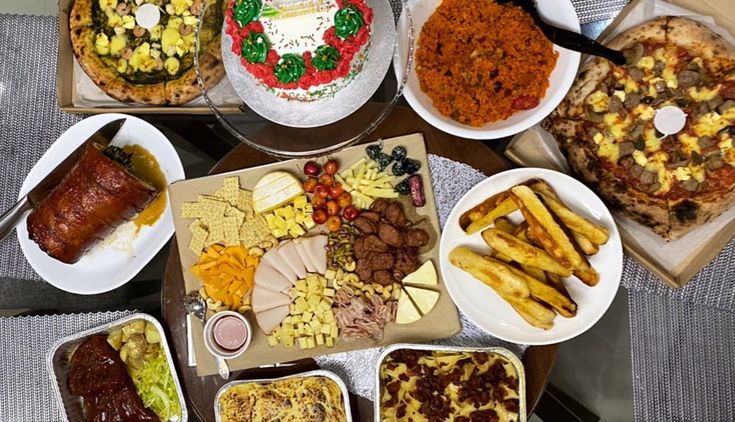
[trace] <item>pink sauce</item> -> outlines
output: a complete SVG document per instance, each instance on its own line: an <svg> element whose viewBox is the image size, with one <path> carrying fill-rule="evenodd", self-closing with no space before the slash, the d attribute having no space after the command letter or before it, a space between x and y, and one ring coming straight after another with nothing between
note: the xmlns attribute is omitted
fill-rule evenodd
<svg viewBox="0 0 735 422"><path fill-rule="evenodd" d="M239 318L232 316L225 316L216 322L213 329L213 337L215 342L221 347L229 351L233 351L237 350L245 344L249 334L246 326Z"/></svg>

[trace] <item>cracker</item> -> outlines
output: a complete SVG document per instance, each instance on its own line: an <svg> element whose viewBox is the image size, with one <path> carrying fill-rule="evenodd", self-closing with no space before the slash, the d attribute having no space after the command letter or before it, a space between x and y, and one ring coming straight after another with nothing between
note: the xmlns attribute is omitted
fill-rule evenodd
<svg viewBox="0 0 735 422"><path fill-rule="evenodd" d="M240 191L240 181L238 176L225 177L223 181L223 186L220 190L222 191L223 198L233 206L237 204L238 199Z"/></svg>
<svg viewBox="0 0 735 422"><path fill-rule="evenodd" d="M208 239L209 233L200 225L195 225L192 223L189 227L192 233L192 237L188 247L196 256L200 255L205 246L206 240Z"/></svg>
<svg viewBox="0 0 735 422"><path fill-rule="evenodd" d="M239 230L243 223L245 218L245 213L237 208L233 206L229 205L225 210L224 215L226 217L235 217L237 220L237 228L239 232Z"/></svg>
<svg viewBox="0 0 735 422"><path fill-rule="evenodd" d="M224 221L225 217L221 217L208 221L209 231L209 235L206 241L206 246L221 242L225 240L224 235Z"/></svg>
<svg viewBox="0 0 735 422"><path fill-rule="evenodd" d="M197 218L202 216L202 210L200 202L187 202L182 204L180 214L180 218L187 218L185 219L193 218Z"/></svg>
<svg viewBox="0 0 735 422"><path fill-rule="evenodd" d="M252 204L252 192L244 189L239 189L238 196L235 205L239 210L244 212L247 217L251 217L255 215L254 210Z"/></svg>
<svg viewBox="0 0 735 422"><path fill-rule="evenodd" d="M237 217L232 216L230 217L224 217L222 220L222 224L224 236L225 245L229 246L238 245L240 242L238 226L241 220L238 220Z"/></svg>

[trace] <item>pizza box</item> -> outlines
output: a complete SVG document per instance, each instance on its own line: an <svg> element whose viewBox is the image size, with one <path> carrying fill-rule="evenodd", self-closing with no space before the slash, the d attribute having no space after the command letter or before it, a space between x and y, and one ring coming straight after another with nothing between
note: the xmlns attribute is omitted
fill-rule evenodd
<svg viewBox="0 0 735 422"><path fill-rule="evenodd" d="M201 98L195 100L194 104L179 106L150 106L143 104L128 104L117 101L107 96L98 88L92 82L76 62L71 45L69 31L69 14L74 0L59 0L59 15L58 24L59 38L57 60L57 78L56 83L57 101L61 110L72 113L95 114L112 112L134 114L212 114L211 110ZM230 113L239 112L240 101L235 92L228 93L228 86L223 86L220 90L222 94L223 104L217 104L219 110L224 113ZM77 90L78 78L85 81L79 85L84 86L92 92L94 98L103 98L98 105L86 100L87 106L76 105L75 101L79 98ZM223 80L225 84L229 84L224 76Z"/></svg>
<svg viewBox="0 0 735 422"><path fill-rule="evenodd" d="M668 243L648 229L638 224L621 214L613 213L619 228L625 252L639 262L673 289L682 287L715 258L735 235L735 206L713 220L677 240ZM601 35L599 40L605 40L642 22L652 19L656 11L666 11L662 14L678 14L697 18L714 19L714 23L707 26L724 36L731 42L735 43L735 17L732 13L732 0L632 0ZM568 167L553 138L550 134L538 126L516 136L507 147L505 155L518 164L526 166L538 166L568 172Z"/></svg>
<svg viewBox="0 0 735 422"><path fill-rule="evenodd" d="M425 218L425 224L418 225L429 231L430 241L419 258L422 263L430 259L437 268L439 300L434 309L417 322L404 325L390 323L386 326L382 340L360 340L346 341L338 338L334 348L319 346L313 349L302 350L297 347L287 348L280 344L274 347L268 345L266 336L257 327L254 316L249 310L245 315L254 328L252 341L248 349L240 356L227 362L231 370L237 370L335 353L375 347L381 347L400 342L421 342L448 337L459 332L461 328L457 311L441 277L439 269L439 248L440 226L430 178L426 148L422 134L414 134L384 140L385 149L389 151L395 146L402 145L407 148L408 156L420 161L422 165L419 173L423 179L426 204L420 208L414 208L407 197L402 197L408 220L417 222ZM211 194L222 186L224 177L238 176L242 189L252 189L257 181L264 175L275 170L285 170L298 177L307 159L294 159L241 170L173 183L169 188L177 242L186 292L197 290L203 285L189 270L199 258L187 248L192 237L188 226L193 220L180 218L180 213L183 203L197 200L198 194ZM202 325L194 322L192 329L197 366L197 374L201 376L218 374L213 359L200 357L210 355L204 345ZM343 149L331 156L340 162L340 168L344 169L365 156L365 144ZM318 227L310 231L315 233Z"/></svg>

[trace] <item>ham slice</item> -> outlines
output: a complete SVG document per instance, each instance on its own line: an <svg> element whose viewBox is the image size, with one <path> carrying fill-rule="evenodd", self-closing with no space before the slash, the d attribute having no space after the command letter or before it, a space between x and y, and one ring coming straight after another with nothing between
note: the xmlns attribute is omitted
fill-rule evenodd
<svg viewBox="0 0 735 422"><path fill-rule="evenodd" d="M295 284L298 278L294 271L290 267L282 257L276 248L272 248L272 249L265 253L262 258L267 263L273 268L283 275L290 283Z"/></svg>
<svg viewBox="0 0 735 422"><path fill-rule="evenodd" d="M316 273L316 267L307 254L306 249L303 243L301 237L293 240L297 252L306 269L310 273Z"/></svg>
<svg viewBox="0 0 735 422"><path fill-rule="evenodd" d="M309 258L315 266L318 273L323 275L326 271L327 267L327 260L325 248L328 240L326 235L317 235L304 239L302 243L304 244L307 254Z"/></svg>
<svg viewBox="0 0 735 422"><path fill-rule="evenodd" d="M286 294L275 292L266 288L256 285L253 289L251 299L253 312L258 313L282 306L290 304L291 298Z"/></svg>
<svg viewBox="0 0 735 422"><path fill-rule="evenodd" d="M279 326L289 313L289 305L284 305L261 312L256 314L256 320L258 325L265 334L268 335Z"/></svg>
<svg viewBox="0 0 735 422"><path fill-rule="evenodd" d="M296 247L293 241L286 241L280 245L277 251L290 268L300 280L306 278L307 273L304 265L296 249Z"/></svg>
<svg viewBox="0 0 735 422"><path fill-rule="evenodd" d="M254 278L256 286L260 286L276 293L280 293L283 290L292 288L292 284L279 272L266 262L261 262L257 267L255 271Z"/></svg>

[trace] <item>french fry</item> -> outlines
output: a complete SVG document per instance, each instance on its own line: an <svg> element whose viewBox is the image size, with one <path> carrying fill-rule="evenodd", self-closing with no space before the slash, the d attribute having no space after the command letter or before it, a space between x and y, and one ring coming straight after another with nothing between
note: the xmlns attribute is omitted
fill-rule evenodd
<svg viewBox="0 0 735 422"><path fill-rule="evenodd" d="M485 241L491 248L521 264L537 268L567 277L572 274L571 269L564 267L550 255L545 251L527 243L512 235L495 228L491 228L483 231L482 236Z"/></svg>
<svg viewBox="0 0 735 422"><path fill-rule="evenodd" d="M504 217L500 217L496 219L495 218L494 224L495 228L507 233L512 234L516 228L516 227L508 218Z"/></svg>
<svg viewBox="0 0 735 422"><path fill-rule="evenodd" d="M583 263L582 257L576 249L567 235L535 193L528 186L521 185L511 188L512 197L521 210L529 226L529 234L533 231L532 237L541 243L546 251L563 266L572 269L580 267Z"/></svg>
<svg viewBox="0 0 735 422"><path fill-rule="evenodd" d="M571 234L574 240L584 254L589 256L597 254L599 251L599 246L583 235L579 233L572 231Z"/></svg>
<svg viewBox="0 0 735 422"><path fill-rule="evenodd" d="M466 212L459 219L460 226L468 235L473 234L492 224L498 218L509 214L516 210L517 206L510 196L509 191L503 191L487 199Z"/></svg>
<svg viewBox="0 0 735 422"><path fill-rule="evenodd" d="M450 252L449 256L449 260L452 265L469 273L474 277L497 291L502 293L510 297L521 298L526 298L530 296L530 290L526 281L513 273L508 265L498 260L488 257L484 257L468 248L463 246L459 246Z"/></svg>
<svg viewBox="0 0 735 422"><path fill-rule="evenodd" d="M539 181L531 185L531 189L540 194L543 202L570 230L583 236L596 245L601 245L606 243L609 239L609 232L605 227L595 224L574 212L564 204L556 194L551 186L544 181Z"/></svg>
<svg viewBox="0 0 735 422"><path fill-rule="evenodd" d="M576 315L577 305L571 298L565 296L553 287L545 283L530 276L522 271L502 263L500 265L506 265L508 270L517 277L525 281L528 285L531 296L535 299L551 306L556 312L565 317L572 317Z"/></svg>
<svg viewBox="0 0 735 422"><path fill-rule="evenodd" d="M527 322L532 326L546 330L552 328L554 319L557 315L551 309L535 300L530 298L521 298L509 297L499 292L498 292L501 297L512 306L515 311Z"/></svg>
<svg viewBox="0 0 735 422"><path fill-rule="evenodd" d="M526 265L520 264L520 269L529 275L543 282L548 282L547 272L538 268L533 267Z"/></svg>
<svg viewBox="0 0 735 422"><path fill-rule="evenodd" d="M587 257L583 257L583 263L573 271L574 275L584 283L589 286L594 286L598 284L600 276L598 272L594 269L586 258Z"/></svg>

